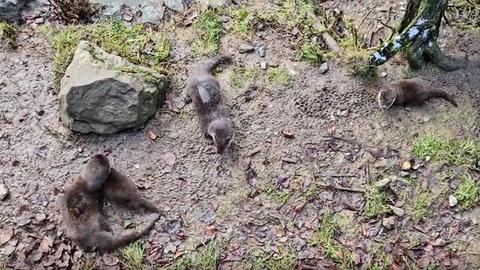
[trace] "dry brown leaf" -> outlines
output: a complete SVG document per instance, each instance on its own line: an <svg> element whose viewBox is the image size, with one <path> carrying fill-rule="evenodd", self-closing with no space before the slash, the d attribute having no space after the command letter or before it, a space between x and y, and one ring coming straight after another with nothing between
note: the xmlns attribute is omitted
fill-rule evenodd
<svg viewBox="0 0 480 270"><path fill-rule="evenodd" d="M1 229L0 232L0 245L2 245L9 241L13 236L14 234L14 229L12 227L8 227L4 229Z"/></svg>
<svg viewBox="0 0 480 270"><path fill-rule="evenodd" d="M45 253L47 253L53 245L53 240L47 236L44 236L40 244L40 249Z"/></svg>

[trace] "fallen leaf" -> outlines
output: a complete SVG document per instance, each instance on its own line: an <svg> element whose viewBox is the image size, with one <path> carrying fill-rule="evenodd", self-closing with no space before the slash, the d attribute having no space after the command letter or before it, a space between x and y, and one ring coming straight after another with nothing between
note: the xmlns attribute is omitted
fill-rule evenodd
<svg viewBox="0 0 480 270"><path fill-rule="evenodd" d="M14 234L14 229L12 227L8 227L4 229L1 229L0 232L0 245L2 245L9 241L10 241Z"/></svg>
<svg viewBox="0 0 480 270"><path fill-rule="evenodd" d="M115 256L111 254L105 254L102 256L102 260L105 265L110 266L115 266L119 263L119 259Z"/></svg>
<svg viewBox="0 0 480 270"><path fill-rule="evenodd" d="M404 161L401 168L403 171L407 171L411 169L412 167L411 163L409 161L405 161L405 163Z"/></svg>
<svg viewBox="0 0 480 270"><path fill-rule="evenodd" d="M289 184L289 177L285 175L280 175L276 177L276 186L280 188L288 188Z"/></svg>
<svg viewBox="0 0 480 270"><path fill-rule="evenodd" d="M47 253L53 245L53 240L47 236L44 236L40 244L40 249L45 253Z"/></svg>
<svg viewBox="0 0 480 270"><path fill-rule="evenodd" d="M157 136L152 130L148 130L147 132L148 136L151 140L156 140Z"/></svg>
<svg viewBox="0 0 480 270"><path fill-rule="evenodd" d="M172 153L168 153L164 155L164 160L167 165L172 166L175 164L176 160L176 156Z"/></svg>
<svg viewBox="0 0 480 270"><path fill-rule="evenodd" d="M207 236L211 236L215 235L215 234L217 230L215 226L213 225L208 225L210 226L206 226L205 232Z"/></svg>

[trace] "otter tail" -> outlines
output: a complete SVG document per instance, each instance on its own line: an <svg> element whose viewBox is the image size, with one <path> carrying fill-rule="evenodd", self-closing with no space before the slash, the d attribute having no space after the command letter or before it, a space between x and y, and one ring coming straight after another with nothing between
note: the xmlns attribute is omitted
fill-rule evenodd
<svg viewBox="0 0 480 270"><path fill-rule="evenodd" d="M432 92L432 97L439 98L443 99L450 102L450 103L456 107L458 107L458 105L453 96L449 94L444 91L440 90L439 90Z"/></svg>
<svg viewBox="0 0 480 270"><path fill-rule="evenodd" d="M203 62L199 63L195 69L195 73L199 74L200 73L210 73L213 68L224 62L230 62L231 60L232 59L228 56L222 55L218 55L216 56L208 59Z"/></svg>

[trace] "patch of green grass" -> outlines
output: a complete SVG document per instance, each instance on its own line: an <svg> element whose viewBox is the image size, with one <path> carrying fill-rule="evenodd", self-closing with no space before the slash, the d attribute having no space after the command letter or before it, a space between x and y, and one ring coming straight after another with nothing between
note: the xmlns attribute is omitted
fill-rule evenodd
<svg viewBox="0 0 480 270"><path fill-rule="evenodd" d="M247 68L241 67L235 66L237 67L234 67L230 75L230 80L232 84L232 86L238 89L242 88L249 84L253 82L258 75L258 70L252 67Z"/></svg>
<svg viewBox="0 0 480 270"><path fill-rule="evenodd" d="M95 261L91 259L87 258L81 258L79 263L80 265L80 269L85 270L91 270L95 269Z"/></svg>
<svg viewBox="0 0 480 270"><path fill-rule="evenodd" d="M313 12L314 10L313 5L310 1L306 0L284 0L281 5L276 11L274 15L275 20L280 24L289 28L298 27L311 24L310 20L307 17L307 12Z"/></svg>
<svg viewBox="0 0 480 270"><path fill-rule="evenodd" d="M233 18L232 27L233 32L244 36L245 35L249 33L251 29L251 21L253 17L250 13L246 8L240 7L242 8L233 8L230 10L230 14L231 14Z"/></svg>
<svg viewBox="0 0 480 270"><path fill-rule="evenodd" d="M165 269L186 270L194 269L211 270L215 270L217 269L220 257L220 249L218 245L214 242L210 242L202 247L198 252L194 252L184 255L175 261L173 265Z"/></svg>
<svg viewBox="0 0 480 270"><path fill-rule="evenodd" d="M289 83L292 79L292 77L284 67L272 67L267 69L267 76L270 83L275 84L285 84Z"/></svg>
<svg viewBox="0 0 480 270"><path fill-rule="evenodd" d="M144 260L145 252L142 240L139 240L121 249L121 254L124 260L124 263L127 268L127 269L134 270L140 270L145 268L144 265Z"/></svg>
<svg viewBox="0 0 480 270"><path fill-rule="evenodd" d="M328 209L323 213L323 217L321 222L308 243L312 246L316 246L322 248L323 252L330 258L334 259L334 260L339 258L339 254L340 252L339 248L335 242L334 236L335 236L336 225L334 221L334 215L332 210Z"/></svg>
<svg viewBox="0 0 480 270"><path fill-rule="evenodd" d="M269 254L260 250L256 251L250 252L249 257L247 262L248 266L246 269L259 270L287 270L294 269L298 261L294 248L280 246L279 250L279 254Z"/></svg>
<svg viewBox="0 0 480 270"><path fill-rule="evenodd" d="M264 191L265 195L274 201L280 204L285 204L288 200L290 196L290 192L289 194L288 190L280 190L277 188L273 186L267 186Z"/></svg>
<svg viewBox="0 0 480 270"><path fill-rule="evenodd" d="M310 41L311 42L305 42L302 46L300 50L300 55L302 59L314 64L317 64L323 61L323 56L322 49L318 43Z"/></svg>
<svg viewBox="0 0 480 270"><path fill-rule="evenodd" d="M370 218L383 214L389 211L389 210L388 206L386 202L386 198L385 194L376 188L372 187L370 187L365 194L366 204L365 202L364 211L365 215Z"/></svg>
<svg viewBox="0 0 480 270"><path fill-rule="evenodd" d="M475 162L480 158L480 140L454 139L444 139L432 133L419 137L414 140L411 152L414 155L420 158L426 158L428 155L434 161L446 161L453 165L457 165L474 166Z"/></svg>
<svg viewBox="0 0 480 270"><path fill-rule="evenodd" d="M455 196L463 209L468 209L474 205L478 199L479 195L479 189L478 185L474 179L468 174L466 174L463 178L461 183L455 193Z"/></svg>
<svg viewBox="0 0 480 270"><path fill-rule="evenodd" d="M411 205L411 212L412 218L414 222L418 222L420 221L428 215L428 210L430 198L430 193L426 191L418 191Z"/></svg>
<svg viewBox="0 0 480 270"><path fill-rule="evenodd" d="M94 24L79 26L69 26L57 29L52 27L43 27L41 31L52 36L52 44L55 52L53 61L57 81L58 82L73 58L77 46L80 40L86 40L98 45L107 52L116 54L135 64L153 67L160 70L160 63L170 56L171 47L168 41L159 34L146 29L142 24L131 25L127 25L120 21L116 20L100 21ZM146 52L145 47L149 44L153 44L152 48L150 52Z"/></svg>
<svg viewBox="0 0 480 270"><path fill-rule="evenodd" d="M16 46L16 42L17 32L14 26L5 22L0 22L0 39L2 39L6 40L7 44L12 47Z"/></svg>
<svg viewBox="0 0 480 270"><path fill-rule="evenodd" d="M193 27L196 37L193 41L192 47L192 51L194 55L212 55L218 52L220 39L224 32L220 19L217 13L216 9L208 9L203 11L193 23Z"/></svg>

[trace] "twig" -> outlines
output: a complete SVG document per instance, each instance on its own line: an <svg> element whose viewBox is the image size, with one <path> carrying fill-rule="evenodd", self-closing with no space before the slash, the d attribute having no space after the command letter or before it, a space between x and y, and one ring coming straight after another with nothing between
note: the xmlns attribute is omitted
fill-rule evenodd
<svg viewBox="0 0 480 270"><path fill-rule="evenodd" d="M349 188L338 185L334 185L320 184L320 186L327 189L331 189L343 191L357 193L364 193L367 192L363 189L361 189Z"/></svg>
<svg viewBox="0 0 480 270"><path fill-rule="evenodd" d="M356 177L356 175L342 174L331 174L329 175L325 174L323 175L319 175L317 176L323 177L327 177L340 178L344 177L351 178Z"/></svg>
<svg viewBox="0 0 480 270"><path fill-rule="evenodd" d="M375 4L366 14L362 19L360 23L357 28L358 30L362 24L363 24L366 19L377 6L379 4Z"/></svg>
<svg viewBox="0 0 480 270"><path fill-rule="evenodd" d="M383 25L383 26L388 28L393 32L395 32L395 29L391 26L385 23L379 19L377 19L377 23L378 22Z"/></svg>

